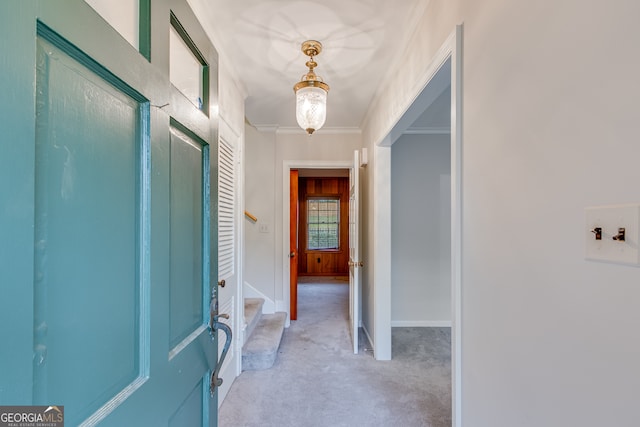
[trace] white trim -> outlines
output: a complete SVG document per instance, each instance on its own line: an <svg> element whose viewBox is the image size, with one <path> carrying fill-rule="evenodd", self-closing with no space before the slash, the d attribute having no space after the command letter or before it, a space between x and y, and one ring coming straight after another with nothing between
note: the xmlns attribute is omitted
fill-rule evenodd
<svg viewBox="0 0 640 427"><path fill-rule="evenodd" d="M262 310L262 313L268 314L272 314L276 312L276 303L271 299L263 293L247 282L245 280L243 294L244 298L263 298L264 302Z"/></svg>
<svg viewBox="0 0 640 427"><path fill-rule="evenodd" d="M282 211L282 264L282 287L283 291L282 310L287 313L287 324L290 320L290 280L289 261L288 254L290 253L289 248L289 204L290 200L288 196L290 192L290 169L349 169L353 166L353 162L349 160L342 161L300 160L284 160L283 162Z"/></svg>
<svg viewBox="0 0 640 427"><path fill-rule="evenodd" d="M286 312L287 307L286 306L284 300L275 300L275 311L278 312Z"/></svg>
<svg viewBox="0 0 640 427"><path fill-rule="evenodd" d="M392 279L391 264L391 146L373 146L374 153L373 170L373 222L375 229L373 237L373 274L374 280L373 297L374 311L373 315L374 331L374 352L376 360L392 360L391 313L391 303L392 299L391 284Z"/></svg>
<svg viewBox="0 0 640 427"><path fill-rule="evenodd" d="M370 348L373 349L374 355L373 355L375 359L375 351L371 337L365 325L362 325L363 330L367 339Z"/></svg>
<svg viewBox="0 0 640 427"><path fill-rule="evenodd" d="M279 126L274 124L255 125L251 124L254 128L260 132L276 132L279 128Z"/></svg>
<svg viewBox="0 0 640 427"><path fill-rule="evenodd" d="M256 125L252 124L253 127L260 132L273 132L279 134L294 134L303 135L307 133L299 127L282 127L276 124L258 124ZM314 132L314 136L316 134L361 134L362 130L358 127L324 127Z"/></svg>
<svg viewBox="0 0 640 427"><path fill-rule="evenodd" d="M240 133L233 127L231 123L227 121L225 117L221 114L219 114L219 137L221 137L228 141L240 139Z"/></svg>
<svg viewBox="0 0 640 427"><path fill-rule="evenodd" d="M403 134L408 135L445 135L451 133L451 127L410 127L403 132Z"/></svg>
<svg viewBox="0 0 640 427"><path fill-rule="evenodd" d="M462 112L463 74L463 25L457 25L451 46L452 71L451 90L451 131L451 192L451 270L452 292L452 318L453 322L452 331L452 425L456 427L462 427L462 255L462 213L463 205L462 201L463 183L462 169L463 143L463 116Z"/></svg>
<svg viewBox="0 0 640 427"><path fill-rule="evenodd" d="M361 134L361 129L357 127L324 127L314 132L314 136L316 134ZM307 134L304 130L298 127L278 127L275 133L282 134Z"/></svg>
<svg viewBox="0 0 640 427"><path fill-rule="evenodd" d="M230 385L242 371L242 359L241 361L244 329L243 267L244 255L244 157L244 123L241 129L235 129L230 122L220 113L218 136L218 144L225 143L233 149L235 181L234 186L235 197L234 204L234 269L230 275L236 283L236 291L232 298L236 300L232 330L233 336L232 345L236 355L233 370L234 376L227 375ZM226 359L229 361L232 355L231 349ZM219 398L218 404L222 405L223 399Z"/></svg>
<svg viewBox="0 0 640 427"><path fill-rule="evenodd" d="M392 328L395 327L452 327L452 321L431 321L427 320L425 321L392 321L391 324Z"/></svg>
<svg viewBox="0 0 640 427"><path fill-rule="evenodd" d="M235 377L239 376L242 371L242 347L244 343L244 330L245 326L244 311L244 274L244 224L245 174L245 150L244 125L243 125L238 138L236 157L238 162L237 177L237 197L236 201L237 205L236 214L237 233L236 258L236 299L237 303L235 324L236 328L234 332L237 336L234 342L237 354L235 368Z"/></svg>

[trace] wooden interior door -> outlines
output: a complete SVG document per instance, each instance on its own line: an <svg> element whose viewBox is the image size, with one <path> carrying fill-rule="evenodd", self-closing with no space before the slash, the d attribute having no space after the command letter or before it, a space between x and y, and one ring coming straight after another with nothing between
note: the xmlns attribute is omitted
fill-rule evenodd
<svg viewBox="0 0 640 427"><path fill-rule="evenodd" d="M298 190L299 170L292 169L290 172L290 222L290 249L289 253L290 267L290 320L297 320L297 301L298 279L298 261L296 257L299 255L298 246L298 223L299 201Z"/></svg>
<svg viewBox="0 0 640 427"><path fill-rule="evenodd" d="M0 16L0 37L5 41L0 86L1 97L15 112L2 111L0 122L5 137L0 140L0 182L3 204L0 214L2 236L0 322L11 327L2 328L2 342L12 344L0 353L0 401L4 405L64 405L66 425L122 425L217 426L217 400L209 394L209 377L216 364L216 347L208 332L210 281L216 274L216 242L215 191L210 192L216 164L215 119L172 93L166 71L133 48L83 1L50 2L45 0L6 3ZM170 11L166 2L155 9L153 44L158 53L167 48ZM182 3L175 2L177 16L183 17L190 30L197 22ZM211 67L216 67L214 56L206 55Z"/></svg>

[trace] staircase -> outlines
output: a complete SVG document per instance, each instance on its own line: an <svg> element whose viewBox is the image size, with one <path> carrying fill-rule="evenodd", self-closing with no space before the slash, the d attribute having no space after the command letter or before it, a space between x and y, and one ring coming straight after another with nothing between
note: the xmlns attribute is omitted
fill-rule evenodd
<svg viewBox="0 0 640 427"><path fill-rule="evenodd" d="M262 370L271 368L274 364L283 334L286 317L286 313L282 312L277 312L273 314L262 314L262 308L265 300L259 298L247 298L244 302L245 319L247 324L244 335L245 339L242 351L242 370Z"/></svg>

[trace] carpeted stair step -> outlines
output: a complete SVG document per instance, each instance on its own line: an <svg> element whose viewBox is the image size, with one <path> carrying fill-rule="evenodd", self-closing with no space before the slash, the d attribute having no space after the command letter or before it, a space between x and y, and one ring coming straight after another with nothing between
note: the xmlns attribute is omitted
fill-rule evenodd
<svg viewBox="0 0 640 427"><path fill-rule="evenodd" d="M286 317L286 313L282 312L278 312L273 314L263 314L257 326L243 347L242 356L242 370L262 370L271 368L274 364L283 334Z"/></svg>
<svg viewBox="0 0 640 427"><path fill-rule="evenodd" d="M244 311L245 321L246 325L244 333L244 343L246 343L257 325L262 315L262 310L264 302L264 299L260 298L246 298L244 301Z"/></svg>

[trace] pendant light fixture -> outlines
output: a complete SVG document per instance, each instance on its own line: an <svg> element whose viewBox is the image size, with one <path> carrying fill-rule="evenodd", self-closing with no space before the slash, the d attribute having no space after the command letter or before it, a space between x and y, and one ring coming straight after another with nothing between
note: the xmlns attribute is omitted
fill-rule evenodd
<svg viewBox="0 0 640 427"><path fill-rule="evenodd" d="M320 54L322 50L322 44L314 40L308 40L303 43L301 49L304 54L309 56L309 60L305 64L309 69L307 73L301 77L301 81L294 85L294 91L296 95L296 117L298 125L310 135L324 125L326 118L326 104L329 87L321 78L315 74L314 69L318 64L314 61L314 57Z"/></svg>

